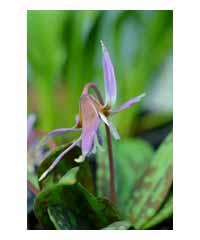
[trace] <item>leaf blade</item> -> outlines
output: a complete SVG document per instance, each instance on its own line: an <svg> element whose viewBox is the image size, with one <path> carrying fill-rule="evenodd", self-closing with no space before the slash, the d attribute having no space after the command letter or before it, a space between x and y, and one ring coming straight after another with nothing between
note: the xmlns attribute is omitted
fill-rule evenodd
<svg viewBox="0 0 200 240"><path fill-rule="evenodd" d="M116 210L108 200L104 199L99 199L97 198L85 188L80 184L68 185L58 184L49 188L45 188L37 197L34 205L34 209L36 216L42 225L47 229L55 229L53 228L62 229L100 229L107 226L113 222L121 220L121 218Z"/></svg>
<svg viewBox="0 0 200 240"><path fill-rule="evenodd" d="M146 170L143 176L133 191L132 197L132 201L129 205L128 210L129 208L129 220L133 223L135 228L139 229L152 217L153 217L160 208L166 197L172 184L172 179L173 175L172 168L172 147L173 149L172 140L172 134L169 134L155 154L150 164Z"/></svg>

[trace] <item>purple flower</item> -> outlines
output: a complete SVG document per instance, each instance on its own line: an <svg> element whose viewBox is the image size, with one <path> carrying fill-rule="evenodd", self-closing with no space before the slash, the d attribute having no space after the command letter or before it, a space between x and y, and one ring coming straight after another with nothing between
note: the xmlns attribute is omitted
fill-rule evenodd
<svg viewBox="0 0 200 240"><path fill-rule="evenodd" d="M79 115L76 116L75 122L75 126L72 128L63 128L54 130L47 135L41 142L40 145L47 142L50 138L70 132L76 132L80 131L81 133L80 137L76 140L64 151L58 156L52 164L41 176L39 180L41 180L46 177L49 172L53 169L67 152L77 145L81 146L82 154L78 159L75 159L76 162L82 162L85 158L92 150L95 145L95 141L100 143L98 131L99 126L101 120L108 126L114 138L118 140L120 137L115 127L109 119L109 117L125 109L130 107L134 104L140 101L146 94L142 94L128 101L117 108L113 110L112 108L116 102L117 90L114 68L109 54L103 42L101 40L102 49L103 53L103 57L102 61L104 74L105 94L105 102L98 100L93 96L88 93L89 88L93 88L96 92L100 100L101 97L100 94L95 84L89 83L85 85L82 94L80 98L80 108Z"/></svg>
<svg viewBox="0 0 200 240"><path fill-rule="evenodd" d="M36 119L36 115L33 113L32 113L28 116L27 123L27 151L28 163L28 167L29 171L35 171L34 168L37 167L38 167L42 160L43 159L46 157L55 146L55 144L52 140L48 142L48 148L42 148L38 149L37 146L39 141L38 136L39 133L37 129L37 132L35 128Z"/></svg>
<svg viewBox="0 0 200 240"><path fill-rule="evenodd" d="M36 116L34 114L30 114L28 117L27 122L27 142L28 146L29 146L36 141L36 137L35 132L33 128L34 128L34 125L36 120Z"/></svg>
<svg viewBox="0 0 200 240"><path fill-rule="evenodd" d="M39 150L37 155L35 150L38 143L38 140L36 132L34 128L34 127L36 120L36 115L32 113L28 116L27 123L27 159L28 163L27 165L28 167L28 171L33 172L35 171L35 167L37 167L38 166L40 162L39 159L42 159L44 154L43 153L41 148L40 151Z"/></svg>

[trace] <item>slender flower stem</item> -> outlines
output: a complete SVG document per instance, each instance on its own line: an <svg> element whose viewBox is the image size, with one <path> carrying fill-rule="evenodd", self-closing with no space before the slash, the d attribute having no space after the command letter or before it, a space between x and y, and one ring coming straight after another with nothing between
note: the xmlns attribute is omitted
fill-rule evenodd
<svg viewBox="0 0 200 240"><path fill-rule="evenodd" d="M109 127L105 124L107 140L108 148L109 163L110 175L110 188L111 200L114 204L116 202L115 185L114 169L113 156L112 151L112 147L111 136Z"/></svg>
<svg viewBox="0 0 200 240"><path fill-rule="evenodd" d="M97 96L97 97L102 105L104 105L103 99L100 92L97 87L96 84L92 83L87 83L84 87L83 91L83 95L84 93L87 94L90 87L91 88L95 91L95 92Z"/></svg>
<svg viewBox="0 0 200 240"><path fill-rule="evenodd" d="M115 185L114 165L113 159L112 148L111 136L109 127L105 124L106 132L107 141L108 149L109 164L110 176L110 194L111 200L114 204L116 202ZM94 90L101 104L104 105L103 99L97 87L94 83L89 83L87 84L86 84L83 90L83 93L88 93L88 89L91 88Z"/></svg>

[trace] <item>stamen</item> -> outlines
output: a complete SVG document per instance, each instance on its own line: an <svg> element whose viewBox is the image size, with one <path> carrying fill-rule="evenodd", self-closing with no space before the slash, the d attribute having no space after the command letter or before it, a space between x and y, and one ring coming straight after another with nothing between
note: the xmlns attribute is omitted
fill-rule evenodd
<svg viewBox="0 0 200 240"><path fill-rule="evenodd" d="M79 158L74 159L75 162L80 163L84 161L86 156L80 155Z"/></svg>

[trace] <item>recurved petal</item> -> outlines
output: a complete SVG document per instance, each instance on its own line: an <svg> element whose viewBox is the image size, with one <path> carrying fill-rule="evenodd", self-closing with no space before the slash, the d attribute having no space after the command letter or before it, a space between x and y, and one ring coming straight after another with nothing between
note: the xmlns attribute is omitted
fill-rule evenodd
<svg viewBox="0 0 200 240"><path fill-rule="evenodd" d="M103 54L102 62L103 66L104 76L105 94L106 97L105 102L106 105L113 106L115 103L116 102L117 90L116 82L114 69L109 53L104 44L102 40L101 42Z"/></svg>
<svg viewBox="0 0 200 240"><path fill-rule="evenodd" d="M116 109L111 111L111 115L115 115L114 114L119 112L130 107L134 104L140 101L146 94L144 93L128 101L120 106Z"/></svg>
<svg viewBox="0 0 200 240"><path fill-rule="evenodd" d="M39 144L39 146L40 146L47 143L49 139L51 139L53 137L61 135L66 133L73 132L78 132L82 129L78 128L59 128L61 129L56 129L50 132L45 136L42 138Z"/></svg>
<svg viewBox="0 0 200 240"><path fill-rule="evenodd" d="M96 133L99 126L100 120L98 114L94 105L88 95L82 95L80 101L80 106L82 118L82 142L81 146L82 150L82 155L84 156L88 154L91 150Z"/></svg>
<svg viewBox="0 0 200 240"><path fill-rule="evenodd" d="M40 181L46 177L49 173L50 172L52 171L63 157L64 155L72 149L81 141L80 138L78 139L71 145L58 156L50 166L41 176L39 179L39 181Z"/></svg>

